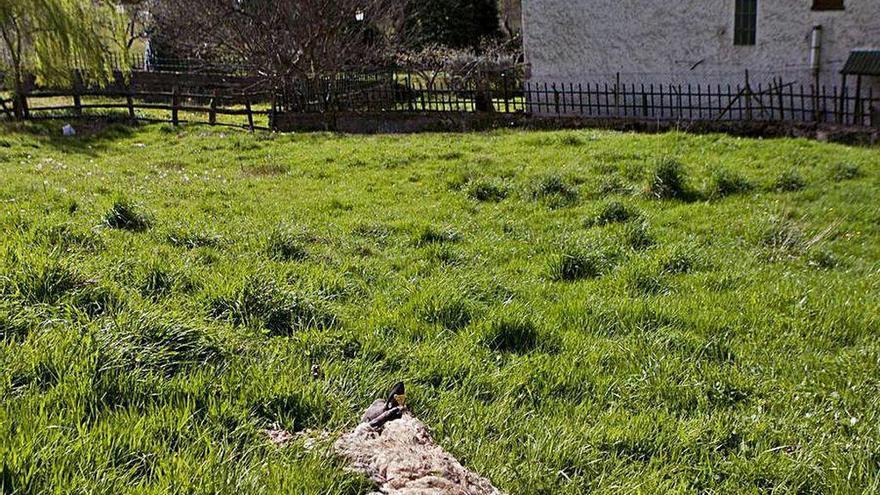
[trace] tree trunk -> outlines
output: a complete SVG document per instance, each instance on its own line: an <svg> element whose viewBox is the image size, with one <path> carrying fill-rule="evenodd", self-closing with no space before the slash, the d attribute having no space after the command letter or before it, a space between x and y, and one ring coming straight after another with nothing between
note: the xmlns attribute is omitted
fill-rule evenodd
<svg viewBox="0 0 880 495"><path fill-rule="evenodd" d="M16 70L14 73L13 94L13 109L15 120L23 120L27 117L28 113L25 85L20 71Z"/></svg>

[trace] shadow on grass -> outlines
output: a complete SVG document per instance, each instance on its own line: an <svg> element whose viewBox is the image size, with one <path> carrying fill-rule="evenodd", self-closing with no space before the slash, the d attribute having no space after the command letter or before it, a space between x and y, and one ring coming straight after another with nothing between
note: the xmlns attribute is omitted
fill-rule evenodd
<svg viewBox="0 0 880 495"><path fill-rule="evenodd" d="M28 121L18 122L0 122L0 131L9 134L25 134L36 138L41 144L54 148L62 152L96 156L99 152L107 149L108 145L118 140L130 137L140 125L123 116L108 116L99 118L94 117ZM64 136L62 129L66 124L70 124L76 131L76 136Z"/></svg>

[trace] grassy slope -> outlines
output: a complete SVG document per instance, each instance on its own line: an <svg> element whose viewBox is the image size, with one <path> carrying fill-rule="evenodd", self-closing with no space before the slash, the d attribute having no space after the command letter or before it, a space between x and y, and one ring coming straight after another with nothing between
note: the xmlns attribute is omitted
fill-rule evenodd
<svg viewBox="0 0 880 495"><path fill-rule="evenodd" d="M878 337L880 245L880 152L798 140L747 140L723 136L637 135L604 132L522 133L364 137L248 134L215 129L151 127L131 131L115 127L90 138L60 139L41 127L0 129L0 402L0 483L10 492L166 493L170 488L184 493L365 493L370 486L342 470L327 449L274 448L261 433L274 422L290 430L350 428L362 408L398 378L412 384L408 401L449 451L511 493L754 492L860 492L880 489L880 341ZM670 157L682 163L690 191L685 199L654 200L643 192L655 165ZM744 178L752 188L723 197L714 192L721 168L727 171L724 191L735 192ZM617 200L634 219L597 225L622 216ZM115 200L117 227L105 226Z"/></svg>

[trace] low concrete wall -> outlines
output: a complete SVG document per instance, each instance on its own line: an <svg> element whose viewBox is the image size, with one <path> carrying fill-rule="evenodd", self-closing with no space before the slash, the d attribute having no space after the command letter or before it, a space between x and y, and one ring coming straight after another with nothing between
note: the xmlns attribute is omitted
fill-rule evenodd
<svg viewBox="0 0 880 495"><path fill-rule="evenodd" d="M635 132L663 132L674 130L695 133L723 133L747 137L800 137L858 145L880 145L880 128L855 128L828 124L777 122L726 122L706 121L684 122L628 119L569 117L545 117L522 114L488 113L390 113L305 114L277 114L272 116L270 126L277 131L288 132L307 132L326 131L356 134L385 134L431 132L472 132L508 128L542 130L575 129L591 128Z"/></svg>

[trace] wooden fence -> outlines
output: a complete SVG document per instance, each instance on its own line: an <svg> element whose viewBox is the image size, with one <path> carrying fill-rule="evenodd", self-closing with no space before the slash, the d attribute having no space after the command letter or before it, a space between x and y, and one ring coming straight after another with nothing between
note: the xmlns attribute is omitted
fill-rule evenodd
<svg viewBox="0 0 880 495"><path fill-rule="evenodd" d="M11 120L15 118L31 120L80 118L86 116L116 116L132 120L150 122L164 122L173 124L198 123L268 130L268 118L272 111L271 107L264 108L261 102L272 101L273 92L259 92L237 93L218 90L208 93L182 92L175 87L171 92L104 89L82 89L75 86L70 90L39 90L25 93L18 98L0 98L0 112ZM265 126L255 121L258 117L267 119ZM237 117L240 119L230 119L225 117Z"/></svg>

